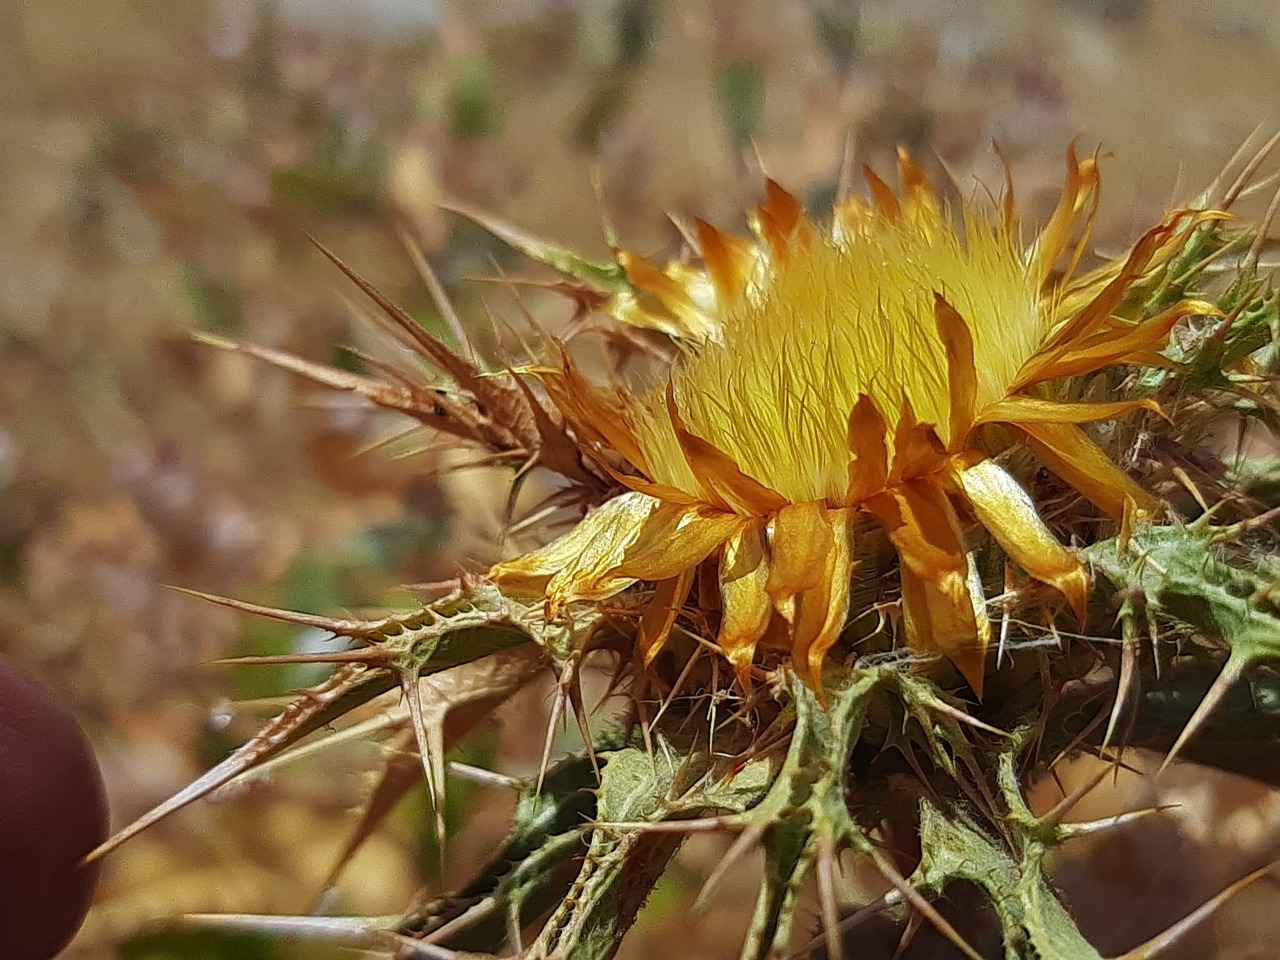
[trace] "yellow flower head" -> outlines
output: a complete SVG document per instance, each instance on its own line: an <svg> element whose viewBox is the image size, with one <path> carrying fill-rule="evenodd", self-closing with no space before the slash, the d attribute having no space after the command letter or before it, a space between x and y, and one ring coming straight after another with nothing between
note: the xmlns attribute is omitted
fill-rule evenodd
<svg viewBox="0 0 1280 960"><path fill-rule="evenodd" d="M1073 276L1085 242L1078 242L1065 269L1056 269L1078 224L1092 225L1098 188L1096 161L1071 154L1059 208L1028 250L1020 246L1009 192L998 212L966 204L953 217L919 168L901 153L898 195L868 171L871 199L838 202L829 229L815 226L792 196L773 182L752 220L754 242L696 223L700 268L677 262L660 268L625 251L618 253L630 287L605 307L622 320L674 333L684 346L664 380L639 396L594 385L566 361L541 375L552 398L588 449L611 449L635 469L618 475L631 490L611 499L553 544L494 567L490 575L507 585L542 591L553 609L577 600L604 600L639 580L656 582L653 600L641 619L639 645L646 662L662 647L700 569L717 571L721 609L717 642L744 681L765 635L786 637L795 667L813 682L846 621L858 515L869 514L882 524L899 555L905 632L911 647L947 654L979 693L989 627L954 503L962 502L1028 574L1058 589L1082 617L1089 585L1082 565L1044 526L1029 496L978 442L984 424L1011 426L1047 465L1103 510L1119 517L1127 499L1146 507L1151 500L1078 429L1078 423L1113 418L1152 401L1081 403L1046 399L1040 383L1146 358L1182 316L1213 311L1206 303L1184 302L1139 323L1114 316L1135 281L1162 265L1180 248L1188 224L1212 214L1178 211L1144 236L1125 257L1079 278Z"/></svg>

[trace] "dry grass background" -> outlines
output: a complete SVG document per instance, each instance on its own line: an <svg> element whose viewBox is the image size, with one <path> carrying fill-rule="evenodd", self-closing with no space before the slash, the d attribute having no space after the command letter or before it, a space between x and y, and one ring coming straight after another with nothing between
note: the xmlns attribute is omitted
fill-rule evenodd
<svg viewBox="0 0 1280 960"><path fill-rule="evenodd" d="M1201 188L1256 125L1280 125L1280 8L1268 0L1114 0L782 2L619 0L307 0L192 2L14 0L0 8L0 224L0 649L46 681L79 717L99 752L117 823L129 820L220 757L270 704L232 709L231 700L265 699L310 681L298 672L203 668L209 657L299 645L308 638L244 619L163 588L167 583L319 612L404 601L394 584L432 580L495 557L503 476L487 472L440 478L447 453L395 458L366 448L396 428L381 416L305 389L279 372L191 343L189 332L204 329L347 364L338 344L385 352L334 272L304 239L309 230L428 323L437 322L394 228L402 224L422 242L481 341L492 336L485 314L513 311L502 288L467 282L469 275L530 271L492 241L440 211L437 200L458 197L592 253L603 250L592 176L628 245L648 252L675 244L669 209L734 226L761 185L760 167L818 203L833 190L846 136L861 160L885 169L897 143L942 160L962 179L999 176L989 143L1001 143L1032 217L1055 196L1068 138L1115 153L1105 164L1102 245L1119 245L1177 194ZM181 910L297 911L308 906L346 833L371 752L356 749L322 768L297 770L187 811L112 857L95 909L69 957L294 956L272 945L129 939L146 919ZM1059 871L1082 923L1103 949L1123 949L1153 932L1274 851L1280 838L1280 804L1262 788L1185 769L1159 783L1129 775L1084 814L1173 796L1185 803L1178 818L1109 839ZM729 885L698 924L671 925L718 847L691 843L655 914L632 934L626 957L734 957L753 880ZM392 913L432 871L422 804L398 817L358 857L333 901L337 909ZM1185 956L1264 957L1279 933L1277 890L1260 886L1239 899ZM500 834L507 811L500 796L474 792L461 803L445 876L461 878ZM535 692L472 751L480 759L527 766L542 704ZM568 316L563 303L533 295L528 304L551 328Z"/></svg>

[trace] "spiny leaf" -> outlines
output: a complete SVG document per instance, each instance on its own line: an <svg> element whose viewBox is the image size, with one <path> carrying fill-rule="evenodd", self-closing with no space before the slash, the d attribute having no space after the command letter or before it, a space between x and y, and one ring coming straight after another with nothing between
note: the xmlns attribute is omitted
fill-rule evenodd
<svg viewBox="0 0 1280 960"><path fill-rule="evenodd" d="M395 676L390 670L357 664L341 666L326 682L305 691L255 737L213 768L171 797L118 832L86 856L85 862L96 860L169 815L202 798L253 769L307 735L395 686Z"/></svg>

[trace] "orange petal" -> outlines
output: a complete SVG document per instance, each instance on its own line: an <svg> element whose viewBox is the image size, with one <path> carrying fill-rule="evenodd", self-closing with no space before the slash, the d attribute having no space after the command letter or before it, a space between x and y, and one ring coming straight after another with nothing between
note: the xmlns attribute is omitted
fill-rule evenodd
<svg viewBox="0 0 1280 960"><path fill-rule="evenodd" d="M648 516L637 536L626 547L615 572L620 576L648 580L665 580L696 566L742 527L746 520L738 515L708 510L701 506L664 503Z"/></svg>
<svg viewBox="0 0 1280 960"><path fill-rule="evenodd" d="M768 246L770 254L776 260L783 261L789 256L791 243L797 230L803 230L808 223L802 207L796 197L772 179L766 179L766 202L757 208L755 223L757 231Z"/></svg>
<svg viewBox="0 0 1280 960"><path fill-rule="evenodd" d="M863 174L868 186L873 204L877 212L891 221L897 221L901 215L901 209L898 198L890 186L868 166L863 165Z"/></svg>
<svg viewBox="0 0 1280 960"><path fill-rule="evenodd" d="M1156 510L1157 501L1110 461L1101 449L1077 427L1072 424L1023 422L1018 425L1027 434L1029 446L1048 467L1092 503L1114 518L1119 520L1124 514L1126 498L1131 498L1138 507L1149 512Z"/></svg>
<svg viewBox="0 0 1280 960"><path fill-rule="evenodd" d="M838 639L847 619L853 563L851 542L853 509L845 508L830 511L828 519L832 533L832 547L828 552L822 578L816 586L798 595L793 634L792 661L802 678L816 688L820 686L821 668L827 654Z"/></svg>
<svg viewBox="0 0 1280 960"><path fill-rule="evenodd" d="M695 228L702 258L708 273L715 287L718 300L724 305L735 305L744 296L752 262L752 245L742 238L721 231L699 217L695 222Z"/></svg>
<svg viewBox="0 0 1280 960"><path fill-rule="evenodd" d="M751 689L750 669L758 642L767 630L774 607L766 588L769 572L763 521L745 525L726 542L720 565L719 583L723 610L717 642L733 666L743 689Z"/></svg>
<svg viewBox="0 0 1280 960"><path fill-rule="evenodd" d="M989 642L989 624L983 629L987 618L976 618L967 580L964 576L948 577L940 581L924 580L904 564L901 569L901 581L904 626L908 644L915 649L930 653L941 653L951 661L978 697L982 696L987 646Z"/></svg>
<svg viewBox="0 0 1280 960"><path fill-rule="evenodd" d="M1051 533L1041 519L1031 498L1015 479L993 461L985 460L967 469L955 471L954 477L978 519L992 534L1009 556L1033 577L1056 588L1065 595L1079 618L1083 620L1087 606L1089 583L1084 567Z"/></svg>
<svg viewBox="0 0 1280 960"><path fill-rule="evenodd" d="M947 449L957 450L964 442L973 424L976 402L977 386L972 335L967 323L955 308L940 293L934 292L934 313L938 332L944 346L948 364L949 414Z"/></svg>
<svg viewBox="0 0 1280 960"><path fill-rule="evenodd" d="M1091 157L1081 161L1077 158L1074 142L1068 147L1066 180L1058 206L1034 243L1029 258L1028 273L1037 285L1043 285L1049 278L1053 266L1064 250L1076 219L1091 195L1095 195L1099 185L1096 159Z"/></svg>
<svg viewBox="0 0 1280 960"><path fill-rule="evenodd" d="M641 615L637 638L637 649L643 664L648 667L662 649L687 598L693 581L694 571L691 567L676 576L659 582L652 599Z"/></svg>
<svg viewBox="0 0 1280 960"><path fill-rule="evenodd" d="M858 503L879 492L884 488L888 475L888 453L886 445L886 422L872 399L865 394L861 394L849 416L848 427L848 445L851 455L851 461L848 467L849 482L845 501L850 504Z"/></svg>
<svg viewBox="0 0 1280 960"><path fill-rule="evenodd" d="M659 501L639 493L629 492L612 498L577 524L572 530L543 547L522 556L497 564L489 570L489 577L499 584L518 592L544 592L553 608L578 600L601 600L614 595L629 586L636 579L616 573L628 546L638 537L647 521L660 505Z"/></svg>
<svg viewBox="0 0 1280 960"><path fill-rule="evenodd" d="M1149 398L1125 401L1091 403L1087 402L1060 402L1025 396L1011 396L987 406L976 420L976 424L995 423L1008 423L1015 424L1039 422L1058 423L1081 423L1115 419L1128 414L1137 409L1145 409L1164 417L1163 412L1157 403Z"/></svg>
<svg viewBox="0 0 1280 960"><path fill-rule="evenodd" d="M762 516L786 503L782 497L755 479L744 473L730 457L710 443L692 433L685 425L675 401L673 384L668 382L666 396L666 407L678 442L694 473L708 492L719 497L719 505L740 513Z"/></svg>
<svg viewBox="0 0 1280 960"><path fill-rule="evenodd" d="M1163 262L1181 245L1174 239L1184 232L1188 225L1198 222L1203 217L1192 210L1174 212L1160 224L1148 231L1133 247L1115 274L1097 294L1072 319L1051 333L1049 345L1053 347L1063 347L1091 335L1109 320L1128 294L1132 286L1146 271Z"/></svg>
<svg viewBox="0 0 1280 960"><path fill-rule="evenodd" d="M780 613L790 621L794 615L794 596L817 586L822 582L828 554L833 546L833 533L824 503L816 501L783 506L776 514L769 543L770 567L766 588Z"/></svg>
<svg viewBox="0 0 1280 960"><path fill-rule="evenodd" d="M941 464L945 451L933 424L918 422L910 399L904 396L902 409L894 433L894 454L889 480L902 480L934 472Z"/></svg>
<svg viewBox="0 0 1280 960"><path fill-rule="evenodd" d="M940 212L936 189L923 169L915 163L903 147L898 147L897 152L900 188L908 215L931 224L940 220Z"/></svg>
<svg viewBox="0 0 1280 960"><path fill-rule="evenodd" d="M1178 320L1191 315L1221 316L1221 312L1207 302L1191 300L1182 302L1145 321L1094 334L1082 342L1067 342L1058 347L1033 355L1019 372L1011 390L1016 390L1033 383L1090 372L1114 363L1127 361L1165 339Z"/></svg>
<svg viewBox="0 0 1280 960"><path fill-rule="evenodd" d="M537 368L534 372L543 384L556 407L582 437L594 439L620 454L641 471L648 472L644 455L627 425L623 412L624 406L620 397L597 385L581 374L570 357L563 353L560 368Z"/></svg>
<svg viewBox="0 0 1280 960"><path fill-rule="evenodd" d="M902 562L923 579L936 580L948 574L963 575L966 568L965 553L957 519L946 494L935 481L918 480L901 483L867 502L867 507L883 525L898 552Z"/></svg>
<svg viewBox="0 0 1280 960"><path fill-rule="evenodd" d="M952 660L976 692L981 693L983 664L990 627L978 598L970 590L970 566L956 515L944 491L936 482L919 480L900 484L868 502L867 506L883 525L899 555L908 641L919 649L942 652Z"/></svg>

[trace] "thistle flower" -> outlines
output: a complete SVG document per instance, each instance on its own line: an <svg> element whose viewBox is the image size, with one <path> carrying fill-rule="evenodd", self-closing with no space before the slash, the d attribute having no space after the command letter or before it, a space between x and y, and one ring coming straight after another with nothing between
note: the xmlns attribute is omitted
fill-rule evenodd
<svg viewBox="0 0 1280 960"><path fill-rule="evenodd" d="M1187 300L1139 323L1115 316L1132 285L1181 250L1186 228L1213 213L1174 211L1119 260L1076 276L1098 205L1097 160L1069 153L1065 187L1056 210L1029 248L1021 246L1009 187L995 211L965 202L953 216L921 169L901 152L899 193L867 170L871 200L840 200L825 230L810 220L794 197L774 182L751 220L754 242L696 222L701 267L677 262L661 268L625 250L617 254L630 286L605 305L619 319L675 334L682 346L666 377L638 395L593 384L568 360L539 372L550 396L582 442L629 489L604 503L561 538L489 571L503 587L543 593L552 611L576 601L601 601L642 580L657 585L639 626L639 653L647 664L661 650L698 575L717 577L721 610L717 642L744 684L761 643L784 643L796 670L816 685L823 662L845 625L860 517L870 515L883 526L899 557L905 640L914 649L947 655L979 695L990 628L956 504L963 505L1026 573L1060 591L1080 618L1084 617L1089 579L1080 561L1050 533L1026 491L992 456L1023 442L1053 471L1107 514L1120 518L1127 504L1148 510L1155 504L1077 426L1157 406L1149 399L1093 403L1055 399L1050 382L1151 357L1180 317L1215 312L1208 304Z"/></svg>

